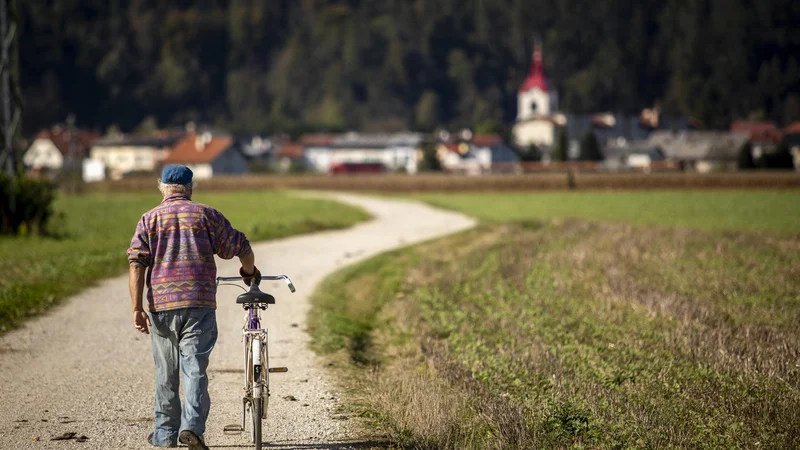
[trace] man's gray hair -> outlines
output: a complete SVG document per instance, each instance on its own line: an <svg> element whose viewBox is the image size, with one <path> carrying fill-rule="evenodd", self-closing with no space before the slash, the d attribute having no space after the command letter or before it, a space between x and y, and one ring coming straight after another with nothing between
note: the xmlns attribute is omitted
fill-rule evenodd
<svg viewBox="0 0 800 450"><path fill-rule="evenodd" d="M195 185L194 182L186 184L167 184L163 183L159 180L158 186L161 193L166 196L176 194L182 194L187 195L191 193Z"/></svg>

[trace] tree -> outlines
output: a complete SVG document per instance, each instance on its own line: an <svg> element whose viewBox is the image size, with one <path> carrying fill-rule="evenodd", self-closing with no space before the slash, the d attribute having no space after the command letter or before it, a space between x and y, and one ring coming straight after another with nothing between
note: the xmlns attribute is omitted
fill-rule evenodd
<svg viewBox="0 0 800 450"><path fill-rule="evenodd" d="M177 125L189 120L213 122L243 130L290 127L310 130L337 127L355 129L488 127L490 120L508 125L516 115L516 96L527 72L536 32L544 50L544 62L549 79L560 94L561 109L574 114L612 110L631 115L658 102L666 114L698 117L710 127L727 127L730 120L761 110L767 119L785 123L800 117L800 43L792 26L800 21L800 10L789 0L642 0L630 6L621 1L562 0L554 2L511 0L380 2L328 0L301 1L191 0L160 2L149 0L19 0L19 77L26 106L22 123L27 138L72 111L81 119L81 125L103 130L114 122L127 132L152 114L161 126ZM575 11L591 9L592 14L576 16Z"/></svg>
<svg viewBox="0 0 800 450"><path fill-rule="evenodd" d="M780 144L773 152L766 152L759 158L758 165L760 168L767 169L794 169L794 159L788 146L784 144Z"/></svg>
<svg viewBox="0 0 800 450"><path fill-rule="evenodd" d="M579 160L584 161L602 161L604 158L596 135L591 131L587 131L581 139L580 144L580 149Z"/></svg>
<svg viewBox="0 0 800 450"><path fill-rule="evenodd" d="M741 146L739 151L738 160L738 168L741 170L751 170L757 167L754 159L752 155L752 147L750 143L746 143Z"/></svg>
<svg viewBox="0 0 800 450"><path fill-rule="evenodd" d="M566 127L560 127L556 144L553 148L551 159L553 161L558 161L563 162L568 160L568 145L569 147L567 132Z"/></svg>
<svg viewBox="0 0 800 450"><path fill-rule="evenodd" d="M437 153L435 142L431 141L423 142L422 149L423 157L419 167L421 171L442 171L442 166Z"/></svg>
<svg viewBox="0 0 800 450"><path fill-rule="evenodd" d="M429 90L424 92L416 106L415 111L415 119L416 127L422 131L431 131L439 125L439 100L438 95L434 92Z"/></svg>
<svg viewBox="0 0 800 450"><path fill-rule="evenodd" d="M523 151L518 151L518 155L521 161L526 162L534 162L541 161L542 157L541 151L535 144L531 144Z"/></svg>

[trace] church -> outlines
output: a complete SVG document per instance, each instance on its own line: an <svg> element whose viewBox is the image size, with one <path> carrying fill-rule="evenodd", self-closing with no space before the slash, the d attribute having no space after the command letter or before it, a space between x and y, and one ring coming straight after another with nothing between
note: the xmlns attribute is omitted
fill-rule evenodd
<svg viewBox="0 0 800 450"><path fill-rule="evenodd" d="M557 127L565 125L565 117L558 112L558 96L556 91L552 88L545 75L541 45L537 44L534 51L531 66L527 77L518 92L518 110L516 122L513 128L513 132L516 144L521 147L527 147L533 145L550 148L554 142Z"/></svg>

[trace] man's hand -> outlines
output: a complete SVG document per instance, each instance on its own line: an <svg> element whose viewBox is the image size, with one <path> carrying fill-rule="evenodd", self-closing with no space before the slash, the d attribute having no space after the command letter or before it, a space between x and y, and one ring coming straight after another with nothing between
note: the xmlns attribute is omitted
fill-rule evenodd
<svg viewBox="0 0 800 450"><path fill-rule="evenodd" d="M150 322L148 315L143 311L133 311L133 320L135 328L139 331L144 334L149 334L149 330Z"/></svg>
<svg viewBox="0 0 800 450"><path fill-rule="evenodd" d="M253 266L253 272L248 274L245 270L244 267L240 268L239 273L242 277L244 282L249 287L255 278L256 283L260 283L261 278L261 274L257 267Z"/></svg>

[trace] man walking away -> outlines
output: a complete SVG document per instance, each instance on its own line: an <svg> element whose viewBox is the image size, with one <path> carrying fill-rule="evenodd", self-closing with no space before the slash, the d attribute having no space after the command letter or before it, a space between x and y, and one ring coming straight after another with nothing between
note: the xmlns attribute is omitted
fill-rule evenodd
<svg viewBox="0 0 800 450"><path fill-rule="evenodd" d="M191 200L193 186L192 171L185 166L168 165L163 170L159 186L163 199L160 205L145 213L139 221L127 253L130 264L130 285L134 328L145 334L150 334L155 367L155 429L148 437L149 444L159 447L176 447L178 441L189 446L190 450L207 449L203 436L210 408L207 369L210 354L217 340L216 307L216 269L214 254L226 260L237 256L241 263L240 273L248 284L259 271L254 265L254 255L246 236L233 228L228 220L217 210ZM147 311L143 305L143 289L147 286ZM181 406L178 388L183 383L184 400Z"/></svg>

